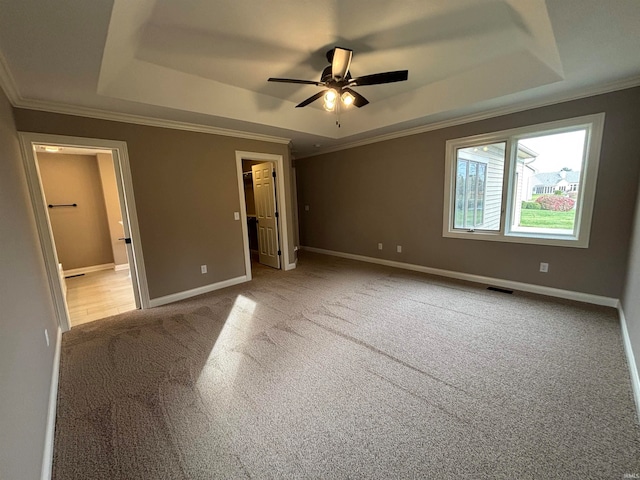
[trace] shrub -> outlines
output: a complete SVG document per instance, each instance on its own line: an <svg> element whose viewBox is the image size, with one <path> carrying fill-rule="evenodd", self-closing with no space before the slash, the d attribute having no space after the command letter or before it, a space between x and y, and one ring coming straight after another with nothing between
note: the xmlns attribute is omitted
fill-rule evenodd
<svg viewBox="0 0 640 480"><path fill-rule="evenodd" d="M542 210L560 211L564 212L572 210L575 205L575 200L568 197L556 195L542 195L536 199L536 202L540 204Z"/></svg>
<svg viewBox="0 0 640 480"><path fill-rule="evenodd" d="M560 190L555 190L554 193L554 195L564 195L564 191Z"/></svg>
<svg viewBox="0 0 640 480"><path fill-rule="evenodd" d="M528 209L539 210L542 208L540 204L535 201L523 201L521 205L522 209Z"/></svg>

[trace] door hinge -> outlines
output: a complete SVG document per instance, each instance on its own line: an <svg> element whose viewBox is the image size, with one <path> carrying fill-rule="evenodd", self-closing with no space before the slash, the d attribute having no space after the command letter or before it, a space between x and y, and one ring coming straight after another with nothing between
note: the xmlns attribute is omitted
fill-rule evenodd
<svg viewBox="0 0 640 480"><path fill-rule="evenodd" d="M279 251L277 253L279 257L281 254L281 250L277 250Z"/></svg>
<svg viewBox="0 0 640 480"><path fill-rule="evenodd" d="M276 173L274 170L272 173L272 177L275 178L276 178Z"/></svg>
<svg viewBox="0 0 640 480"><path fill-rule="evenodd" d="M132 243L131 238L118 238L118 240L125 240L123 241L127 244L131 244Z"/></svg>
<svg viewBox="0 0 640 480"><path fill-rule="evenodd" d="M275 218L279 218L279 214L276 210L275 214Z"/></svg>

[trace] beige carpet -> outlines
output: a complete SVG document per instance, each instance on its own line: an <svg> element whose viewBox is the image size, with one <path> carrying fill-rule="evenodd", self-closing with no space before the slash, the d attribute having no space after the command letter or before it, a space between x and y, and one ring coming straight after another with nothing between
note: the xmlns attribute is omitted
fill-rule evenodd
<svg viewBox="0 0 640 480"><path fill-rule="evenodd" d="M637 424L616 310L519 293L509 294L487 291L483 286L303 252L296 270L287 273L257 266L251 282L164 307L128 313L80 326L64 335L54 454L55 479L373 478L490 479L623 479L625 474L640 474L640 429Z"/></svg>

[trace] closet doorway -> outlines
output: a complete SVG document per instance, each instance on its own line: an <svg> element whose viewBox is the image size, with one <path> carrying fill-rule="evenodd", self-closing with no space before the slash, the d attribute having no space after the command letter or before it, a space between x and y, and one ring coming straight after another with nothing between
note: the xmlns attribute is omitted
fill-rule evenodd
<svg viewBox="0 0 640 480"><path fill-rule="evenodd" d="M21 134L29 186L52 290L62 330L143 307L149 303L146 282L140 282L142 265L135 214L131 215L133 200L132 192L126 192L131 183L125 143L32 134Z"/></svg>
<svg viewBox="0 0 640 480"><path fill-rule="evenodd" d="M273 162L265 162L243 159L242 161L244 190L245 196L248 234L250 251L252 260L267 266L278 269L280 268L280 258L281 254L278 228L279 212L276 198L275 175L275 170Z"/></svg>
<svg viewBox="0 0 640 480"><path fill-rule="evenodd" d="M273 268L288 270L295 268L295 264L289 264L288 245L287 205L285 196L284 163L282 155L235 151L241 209L240 215L245 253L246 276L249 281L252 277L252 262L262 264Z"/></svg>

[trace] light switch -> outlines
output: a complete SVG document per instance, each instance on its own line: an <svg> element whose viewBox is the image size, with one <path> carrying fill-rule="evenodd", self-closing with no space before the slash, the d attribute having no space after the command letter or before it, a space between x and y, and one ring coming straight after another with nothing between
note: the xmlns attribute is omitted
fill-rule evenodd
<svg viewBox="0 0 640 480"><path fill-rule="evenodd" d="M240 213L238 212L234 212L234 218L235 220L239 220L240 218Z"/></svg>

